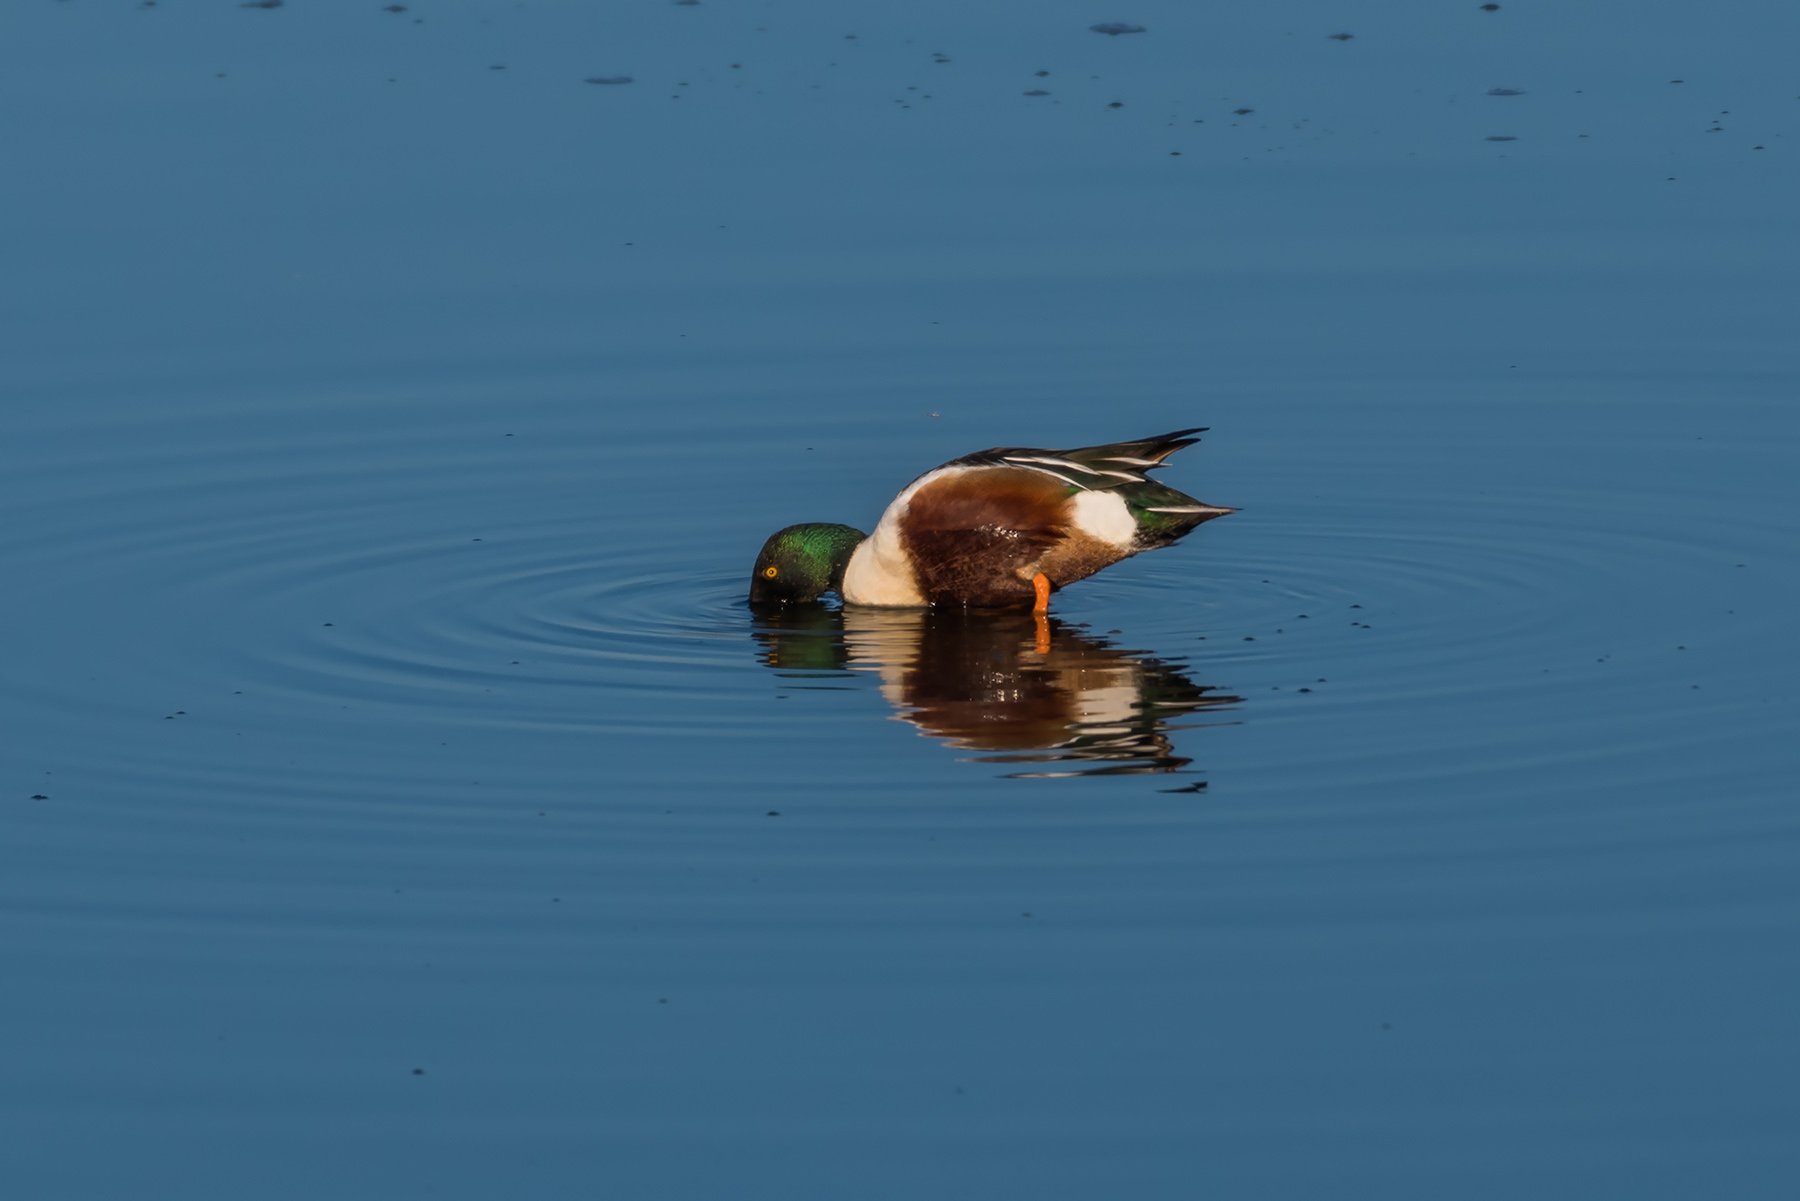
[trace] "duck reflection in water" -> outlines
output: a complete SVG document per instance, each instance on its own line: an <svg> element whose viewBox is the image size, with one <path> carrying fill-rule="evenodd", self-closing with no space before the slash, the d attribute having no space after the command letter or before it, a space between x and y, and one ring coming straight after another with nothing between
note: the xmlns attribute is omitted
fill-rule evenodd
<svg viewBox="0 0 1800 1201"><path fill-rule="evenodd" d="M978 762L1046 765L1012 774L1025 777L1175 772L1192 761L1175 753L1170 731L1223 722L1183 720L1242 700L1193 683L1175 664L1116 646L1058 618L1022 612L948 609L887 609L795 605L757 610L753 631L763 664L787 676L832 678L856 671L877 674L882 693L902 719L950 747L992 753L971 757Z"/></svg>

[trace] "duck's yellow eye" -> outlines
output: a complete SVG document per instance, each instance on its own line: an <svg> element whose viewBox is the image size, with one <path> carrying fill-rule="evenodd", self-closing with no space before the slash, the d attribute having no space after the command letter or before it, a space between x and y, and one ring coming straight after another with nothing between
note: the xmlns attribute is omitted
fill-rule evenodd
<svg viewBox="0 0 1800 1201"><path fill-rule="evenodd" d="M766 578L775 578L778 574L778 570L776 566L771 565L765 569L763 573Z"/></svg>

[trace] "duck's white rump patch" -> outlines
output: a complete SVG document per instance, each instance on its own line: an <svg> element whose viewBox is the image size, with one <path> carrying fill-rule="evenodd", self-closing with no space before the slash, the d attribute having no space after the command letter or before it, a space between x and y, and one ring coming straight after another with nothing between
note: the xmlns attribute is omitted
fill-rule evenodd
<svg viewBox="0 0 1800 1201"><path fill-rule="evenodd" d="M1123 498L1114 491L1083 491L1072 497L1071 512L1075 528L1100 541L1108 543L1122 550L1128 550L1133 544L1138 531L1137 523Z"/></svg>

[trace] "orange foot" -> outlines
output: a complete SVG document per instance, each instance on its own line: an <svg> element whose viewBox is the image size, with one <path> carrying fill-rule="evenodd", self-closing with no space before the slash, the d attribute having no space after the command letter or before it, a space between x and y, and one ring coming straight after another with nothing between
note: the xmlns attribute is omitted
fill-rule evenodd
<svg viewBox="0 0 1800 1201"><path fill-rule="evenodd" d="M1036 597L1033 611L1036 627L1035 650L1041 656L1048 655L1050 648L1050 632L1046 616L1051 589L1049 577L1040 572L1034 577L1033 582Z"/></svg>

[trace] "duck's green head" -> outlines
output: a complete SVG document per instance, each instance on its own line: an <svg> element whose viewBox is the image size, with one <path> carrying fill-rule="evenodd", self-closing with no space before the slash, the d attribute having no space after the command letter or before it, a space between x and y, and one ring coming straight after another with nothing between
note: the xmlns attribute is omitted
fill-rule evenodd
<svg viewBox="0 0 1800 1201"><path fill-rule="evenodd" d="M807 523L790 526L772 535L763 546L754 566L749 595L751 604L784 604L816 601L824 592L840 590L849 558L866 535L850 526L827 523Z"/></svg>

